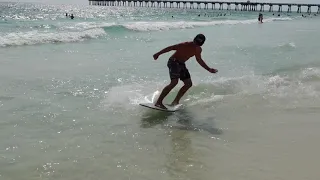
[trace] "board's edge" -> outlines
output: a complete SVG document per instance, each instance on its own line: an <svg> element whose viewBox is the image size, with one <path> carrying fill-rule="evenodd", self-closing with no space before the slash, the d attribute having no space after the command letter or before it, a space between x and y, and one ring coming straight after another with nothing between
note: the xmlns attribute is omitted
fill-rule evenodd
<svg viewBox="0 0 320 180"><path fill-rule="evenodd" d="M166 112L174 112L178 110L168 110L157 108L159 109L151 107L150 107L143 104L139 103L140 106L146 107L152 109L161 111Z"/></svg>

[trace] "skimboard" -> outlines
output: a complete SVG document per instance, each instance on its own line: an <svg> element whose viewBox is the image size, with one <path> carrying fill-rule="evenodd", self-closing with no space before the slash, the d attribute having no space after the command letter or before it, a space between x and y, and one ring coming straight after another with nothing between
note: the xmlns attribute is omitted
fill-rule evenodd
<svg viewBox="0 0 320 180"><path fill-rule="evenodd" d="M174 105L176 106L171 106L167 104L164 104L164 106L168 109L165 109L155 106L154 103L141 103L138 105L149 108L156 110L168 112L174 112L179 110L180 108L181 110L182 104Z"/></svg>

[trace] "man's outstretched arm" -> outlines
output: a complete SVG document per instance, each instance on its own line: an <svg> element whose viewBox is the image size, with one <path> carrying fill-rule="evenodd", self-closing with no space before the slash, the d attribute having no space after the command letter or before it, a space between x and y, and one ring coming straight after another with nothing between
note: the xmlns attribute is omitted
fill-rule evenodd
<svg viewBox="0 0 320 180"><path fill-rule="evenodd" d="M162 54L166 53L173 50L177 50L177 47L180 45L177 44L175 45L169 46L165 48L153 55L154 59L156 60L158 57L159 56Z"/></svg>
<svg viewBox="0 0 320 180"><path fill-rule="evenodd" d="M196 50L196 52L195 57L197 61L203 68L212 73L214 73L218 72L218 70L208 67L204 61L203 60L201 56L202 49L200 48Z"/></svg>

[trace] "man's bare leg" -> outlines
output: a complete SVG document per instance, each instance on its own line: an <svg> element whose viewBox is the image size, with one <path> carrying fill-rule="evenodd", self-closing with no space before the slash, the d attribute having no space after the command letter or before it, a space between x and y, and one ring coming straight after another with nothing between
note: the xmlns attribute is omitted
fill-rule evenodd
<svg viewBox="0 0 320 180"><path fill-rule="evenodd" d="M187 79L182 82L184 82L184 86L180 89L176 97L171 104L171 106L175 106L175 105L179 104L179 102L180 100L187 91L192 85L192 83L191 79Z"/></svg>
<svg viewBox="0 0 320 180"><path fill-rule="evenodd" d="M180 79L172 79L169 85L166 86L162 91L156 103L155 102L155 106L165 109L167 109L163 104L162 102L163 100L168 94L178 83L178 80Z"/></svg>

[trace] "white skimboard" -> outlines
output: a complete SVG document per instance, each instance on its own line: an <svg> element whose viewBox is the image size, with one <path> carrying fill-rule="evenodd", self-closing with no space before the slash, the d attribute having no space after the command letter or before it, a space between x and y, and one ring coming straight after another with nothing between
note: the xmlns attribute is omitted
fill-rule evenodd
<svg viewBox="0 0 320 180"><path fill-rule="evenodd" d="M156 110L168 112L174 112L181 109L182 105L183 104L174 105L176 106L171 106L167 104L164 104L164 106L168 109L165 109L155 106L154 103L141 103L138 105L142 106Z"/></svg>

